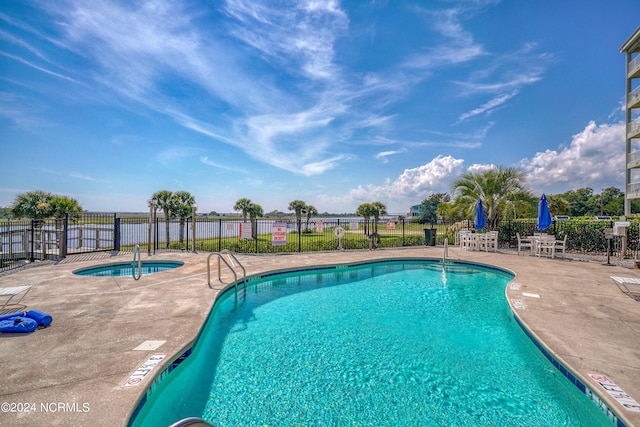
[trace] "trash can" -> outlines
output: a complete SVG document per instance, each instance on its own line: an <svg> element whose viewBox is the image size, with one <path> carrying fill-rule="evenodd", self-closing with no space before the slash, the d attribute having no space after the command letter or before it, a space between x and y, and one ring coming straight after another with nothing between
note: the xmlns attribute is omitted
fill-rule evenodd
<svg viewBox="0 0 640 427"><path fill-rule="evenodd" d="M436 230L437 229L434 228L430 229L424 229L425 239L425 245L428 246L435 246L436 244Z"/></svg>

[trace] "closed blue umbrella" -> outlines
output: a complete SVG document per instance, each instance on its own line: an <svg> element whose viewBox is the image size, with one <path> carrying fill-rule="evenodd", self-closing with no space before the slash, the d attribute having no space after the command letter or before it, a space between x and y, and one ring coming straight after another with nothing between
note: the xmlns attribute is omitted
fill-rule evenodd
<svg viewBox="0 0 640 427"><path fill-rule="evenodd" d="M552 220L547 201L545 194L542 194L539 202L538 209L537 229L541 231L546 229L552 224Z"/></svg>
<svg viewBox="0 0 640 427"><path fill-rule="evenodd" d="M477 205L476 207L474 225L477 230L479 230L483 229L486 225L486 218L485 218L483 205L481 199L478 199Z"/></svg>

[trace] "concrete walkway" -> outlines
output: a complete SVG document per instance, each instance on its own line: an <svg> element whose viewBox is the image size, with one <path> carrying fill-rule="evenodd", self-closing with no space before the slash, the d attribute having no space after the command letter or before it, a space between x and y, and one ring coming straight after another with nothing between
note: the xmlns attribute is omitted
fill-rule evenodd
<svg viewBox="0 0 640 427"><path fill-rule="evenodd" d="M0 334L0 365L2 369L0 426L125 426L131 413L153 376L194 340L221 287L217 282L217 264L213 263L212 281L217 285L212 291L207 285L207 254L161 253L144 259L184 261L185 265L177 269L143 276L137 281L130 277L85 277L72 274L75 269L96 264L131 261L132 255L91 254L83 258L75 256L58 264L27 269L0 276L0 287L31 285L32 289L23 301L30 308L46 312L53 316L53 326L26 335ZM623 294L610 279L611 275L640 277L640 272L597 262L537 258L508 252L497 253L467 252L452 248L449 257L496 265L513 271L517 276L507 290L507 299L520 301L523 307L513 310L555 356L569 366L590 388L601 391L601 397L629 425L640 427L640 413L626 410L587 375L594 373L605 375L636 400L640 402L640 303ZM442 257L442 246L404 249L300 254L277 256L237 255L249 274L298 266L330 264L394 257ZM122 387L126 380L153 354L165 354L166 358L139 386ZM147 340L166 341L156 350L133 350ZM228 282L232 278L226 270L223 279Z"/></svg>

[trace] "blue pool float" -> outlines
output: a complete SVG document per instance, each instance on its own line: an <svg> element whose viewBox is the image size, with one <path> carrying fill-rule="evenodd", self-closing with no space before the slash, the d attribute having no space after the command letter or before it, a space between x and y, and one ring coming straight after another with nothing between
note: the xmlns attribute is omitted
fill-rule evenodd
<svg viewBox="0 0 640 427"><path fill-rule="evenodd" d="M27 333L32 332L38 327L38 323L34 320L26 317L22 317L18 316L7 320L0 321L0 332L5 333Z"/></svg>
<svg viewBox="0 0 640 427"><path fill-rule="evenodd" d="M52 321L52 317L46 313L36 310L31 310L26 312L18 312L6 314L0 316L0 332L5 333L27 333L32 332L39 327L46 327L50 325Z"/></svg>

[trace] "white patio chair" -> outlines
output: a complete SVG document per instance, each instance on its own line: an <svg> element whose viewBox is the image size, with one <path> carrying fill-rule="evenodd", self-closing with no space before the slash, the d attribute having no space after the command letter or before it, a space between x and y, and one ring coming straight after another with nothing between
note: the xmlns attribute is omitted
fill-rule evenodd
<svg viewBox="0 0 640 427"><path fill-rule="evenodd" d="M560 251L561 253L562 251L562 257L564 260L565 256L567 237L566 233L563 240L556 240L555 243L555 247L554 249L556 253Z"/></svg>
<svg viewBox="0 0 640 427"><path fill-rule="evenodd" d="M484 248L487 253L491 248L495 252L497 252L498 240L498 232L496 231L490 231L486 233L484 240Z"/></svg>
<svg viewBox="0 0 640 427"><path fill-rule="evenodd" d="M556 240L551 235L546 237L542 237L535 239L534 244L534 249L535 255L539 257L542 256L549 256L553 259L555 256L555 246Z"/></svg>
<svg viewBox="0 0 640 427"><path fill-rule="evenodd" d="M528 238L521 238L520 234L518 233L517 232L517 237L518 247L517 254L519 255L522 250L528 248L530 254L534 253L533 252L533 243L532 239Z"/></svg>
<svg viewBox="0 0 640 427"><path fill-rule="evenodd" d="M462 249L469 250L469 249L473 250L475 247L475 241L471 232L467 230L466 231L462 230L461 229L459 237L460 241L460 249Z"/></svg>

